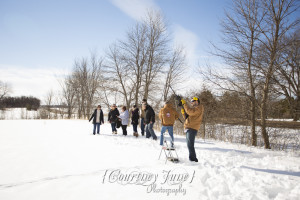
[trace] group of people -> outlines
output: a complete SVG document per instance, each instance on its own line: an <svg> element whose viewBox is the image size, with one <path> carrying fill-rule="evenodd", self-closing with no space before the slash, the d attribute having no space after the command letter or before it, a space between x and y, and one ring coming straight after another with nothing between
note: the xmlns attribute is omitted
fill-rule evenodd
<svg viewBox="0 0 300 200"><path fill-rule="evenodd" d="M189 160L194 162L198 162L194 146L196 136L201 124L203 116L204 111L204 107L200 103L199 97L192 97L190 106L183 98L181 101L182 107L181 112L185 120L184 123L184 131L186 135L187 146L189 151ZM143 99L140 114L139 108L135 105L132 106L131 111L131 122L133 129L133 135L137 137L139 136L137 128L139 124L139 119L141 122L141 135L144 136L146 132L146 138L151 138L154 140L158 140L153 128L155 121L155 113L152 107L148 104L146 99ZM174 147L173 127L176 120L180 118L177 112L173 107L171 103L167 101L164 106L159 113L159 118L162 124L160 140L160 145L163 146L164 138L164 133L168 131L170 138L170 146ZM112 130L112 134L117 134L117 128L122 127L123 135L127 136L127 127L129 123L129 112L125 106L122 107L120 113L115 103L113 104L108 114L108 120L111 125ZM93 132L95 136L97 129L97 134L100 134L100 125L104 123L104 119L102 110L99 104L93 113L90 118L89 121L93 120L94 127Z"/></svg>

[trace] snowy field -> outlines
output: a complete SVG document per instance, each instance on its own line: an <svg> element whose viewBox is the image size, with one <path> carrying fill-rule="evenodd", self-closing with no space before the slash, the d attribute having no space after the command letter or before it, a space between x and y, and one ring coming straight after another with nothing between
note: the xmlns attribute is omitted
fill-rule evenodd
<svg viewBox="0 0 300 200"><path fill-rule="evenodd" d="M16 199L45 200L102 199L128 199L132 200L139 199L186 199L190 200L199 199L252 199L300 200L300 158L298 153L292 152L278 152L227 143L197 139L195 145L196 152L199 162L193 163L188 160L188 152L184 137L175 136L175 144L180 161L176 164L169 162L165 163L164 155L158 160L161 148L158 141L149 140L142 137L136 138L132 136L132 127L128 127L128 137L122 136L120 128L117 135L111 135L110 124L101 125L101 135L92 135L92 124L85 120L0 120L0 199L7 200Z"/></svg>

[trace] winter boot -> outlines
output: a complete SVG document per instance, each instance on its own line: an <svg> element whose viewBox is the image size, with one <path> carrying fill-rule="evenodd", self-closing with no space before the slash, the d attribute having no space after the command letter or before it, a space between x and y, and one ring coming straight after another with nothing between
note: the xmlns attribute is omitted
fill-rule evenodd
<svg viewBox="0 0 300 200"><path fill-rule="evenodd" d="M194 162L198 162L198 159L196 158L191 158L190 156L189 160L193 162L194 160Z"/></svg>
<svg viewBox="0 0 300 200"><path fill-rule="evenodd" d="M171 142L171 148L174 148L174 142Z"/></svg>

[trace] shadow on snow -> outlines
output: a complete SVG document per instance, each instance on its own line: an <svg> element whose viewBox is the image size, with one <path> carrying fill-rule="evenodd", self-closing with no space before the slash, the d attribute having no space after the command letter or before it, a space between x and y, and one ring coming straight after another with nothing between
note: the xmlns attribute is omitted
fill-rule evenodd
<svg viewBox="0 0 300 200"><path fill-rule="evenodd" d="M264 172L274 174L287 175L291 176L295 176L300 177L300 172L286 171L278 170L266 169L262 169L256 168L245 166L241 166L241 168L253 170L261 172Z"/></svg>

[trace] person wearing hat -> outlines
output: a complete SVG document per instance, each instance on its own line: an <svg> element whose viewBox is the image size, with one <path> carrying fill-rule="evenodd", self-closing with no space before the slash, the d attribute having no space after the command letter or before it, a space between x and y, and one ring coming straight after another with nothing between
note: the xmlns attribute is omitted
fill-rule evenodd
<svg viewBox="0 0 300 200"><path fill-rule="evenodd" d="M108 116L108 120L111 124L112 132L112 134L117 134L116 124L119 119L118 117L120 114L116 106L116 104L114 104L111 106L111 110L109 112Z"/></svg>
<svg viewBox="0 0 300 200"><path fill-rule="evenodd" d="M97 129L97 134L100 134L100 125L103 124L104 124L104 120L103 113L101 109L101 107L99 104L96 109L94 111L89 120L89 123L93 118L93 123L94 127L93 132L94 136L96 133L96 127Z"/></svg>
<svg viewBox="0 0 300 200"><path fill-rule="evenodd" d="M200 105L200 101L198 97L193 97L191 100L191 105L188 105L184 99L180 100L183 106L185 108L180 110L185 118L185 114L189 115L188 116L185 120L184 127L186 135L187 146L189 151L189 160L191 161L198 162L198 160L196 156L195 147L194 149L195 138L200 127L202 121L204 110L204 109L203 105Z"/></svg>
<svg viewBox="0 0 300 200"><path fill-rule="evenodd" d="M161 120L162 124L160 142L161 147L163 144L164 134L167 129L171 139L171 145L169 146L173 147L174 145L173 128L175 121L179 117L177 112L176 111L168 101L166 101L164 107L160 110L159 115L159 119Z"/></svg>

